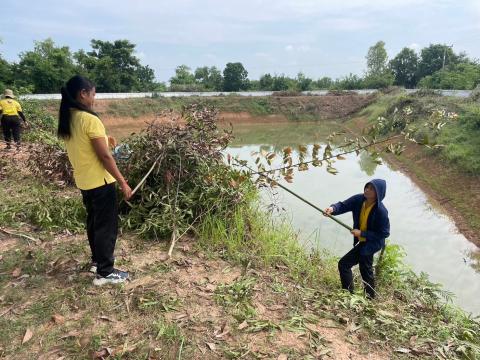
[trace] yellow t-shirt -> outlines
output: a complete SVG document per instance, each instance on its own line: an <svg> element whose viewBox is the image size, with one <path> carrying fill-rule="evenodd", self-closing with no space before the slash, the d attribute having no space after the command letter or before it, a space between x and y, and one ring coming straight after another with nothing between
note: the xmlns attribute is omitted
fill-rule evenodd
<svg viewBox="0 0 480 360"><path fill-rule="evenodd" d="M104 126L98 117L83 111L71 109L71 121L70 125L71 131L71 137L65 141L68 157L74 170L74 177L77 187L82 190L90 190L116 181L113 177L104 167L94 150L91 139L100 138L104 137L108 147L108 139L106 135Z"/></svg>
<svg viewBox="0 0 480 360"><path fill-rule="evenodd" d="M18 115L19 112L22 112L22 109L20 105L16 100L9 98L3 98L5 99L0 99L0 110L2 113L2 115L12 116L13 115Z"/></svg>
<svg viewBox="0 0 480 360"><path fill-rule="evenodd" d="M362 208L360 214L360 230L363 232L367 230L367 222L369 214L375 203L373 203L367 207L366 202L365 200L362 205ZM358 237L360 242L365 242L367 238L362 237Z"/></svg>

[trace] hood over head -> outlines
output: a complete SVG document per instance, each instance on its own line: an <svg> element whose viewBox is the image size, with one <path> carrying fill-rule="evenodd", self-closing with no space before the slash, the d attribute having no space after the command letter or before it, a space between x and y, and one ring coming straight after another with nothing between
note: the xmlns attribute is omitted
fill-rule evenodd
<svg viewBox="0 0 480 360"><path fill-rule="evenodd" d="M372 184L375 189L377 196L377 204L381 202L382 202L385 197L386 193L386 181L382 179L372 179L372 180L365 184L365 186L369 184Z"/></svg>

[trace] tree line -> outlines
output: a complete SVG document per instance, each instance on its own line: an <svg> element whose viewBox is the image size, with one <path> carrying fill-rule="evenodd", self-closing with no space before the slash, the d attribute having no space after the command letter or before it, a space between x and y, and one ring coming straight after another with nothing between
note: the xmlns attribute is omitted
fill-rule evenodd
<svg viewBox="0 0 480 360"><path fill-rule="evenodd" d="M294 77L278 74L265 73L257 80L249 79L247 70L241 62L228 62L223 70L213 66L197 67L194 71L186 65L178 65L168 84L156 81L154 70L147 65L142 65L140 60L135 54L136 45L127 40L104 41L92 39L90 51L80 50L73 53L68 46L57 46L52 39L35 42L33 49L19 54L19 62L7 62L0 53L0 90L8 86L23 92L42 93L58 93L65 80L75 74L87 76L95 82L98 92L181 91L287 91L373 89L383 88L393 85L402 86L406 88L459 89L472 89L480 84L480 65L477 60L469 59L465 53L455 53L451 47L443 44L432 44L420 50L419 54L407 46L389 61L384 41L379 41L369 48L366 57L367 67L363 77L352 73L336 80L326 76L318 79L313 79L300 72Z"/></svg>

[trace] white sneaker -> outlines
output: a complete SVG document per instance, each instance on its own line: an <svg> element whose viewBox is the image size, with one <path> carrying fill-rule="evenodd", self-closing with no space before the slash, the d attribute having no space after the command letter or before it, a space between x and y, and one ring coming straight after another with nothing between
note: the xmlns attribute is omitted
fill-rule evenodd
<svg viewBox="0 0 480 360"><path fill-rule="evenodd" d="M114 269L112 273L105 277L104 277L100 275L98 273L93 281L93 284L97 286L101 286L107 284L115 284L124 283L129 277L129 276L128 272L121 271L117 269Z"/></svg>

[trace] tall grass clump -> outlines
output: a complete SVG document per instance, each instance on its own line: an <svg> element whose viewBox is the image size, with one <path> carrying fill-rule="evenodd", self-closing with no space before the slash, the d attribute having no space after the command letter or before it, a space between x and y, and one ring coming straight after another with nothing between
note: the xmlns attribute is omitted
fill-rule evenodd
<svg viewBox="0 0 480 360"><path fill-rule="evenodd" d="M476 175L480 174L480 105L471 105L464 113L460 114L458 121L452 124L448 124L441 133L438 141L446 145L443 151L444 157L450 161L458 164L468 172Z"/></svg>
<svg viewBox="0 0 480 360"><path fill-rule="evenodd" d="M6 188L0 190L0 195L2 199L0 203L0 224L16 227L20 226L25 223L33 225L41 230L58 232L66 230L74 233L78 233L84 231L86 214L80 194L76 193L67 194L61 189L28 181L16 181L14 190Z"/></svg>
<svg viewBox="0 0 480 360"><path fill-rule="evenodd" d="M405 134L412 141L422 145L433 155L438 155L468 173L475 175L480 174L480 105L471 99L460 99L438 96L427 93L416 93L411 95L403 95L391 98L381 99L367 110L364 114L369 116L372 127L378 135L389 135L394 133Z"/></svg>
<svg viewBox="0 0 480 360"><path fill-rule="evenodd" d="M290 224L280 221L272 221L270 215L261 209L258 205L255 193L250 195L247 202L238 205L234 208L232 216L228 219L213 215L206 216L198 227L199 244L205 249L220 252L225 259L232 260L244 266L249 266L259 268L276 268L283 269L296 280L304 284L332 284L337 282L336 266L332 266L334 259L322 257L318 250L308 251L300 243Z"/></svg>

